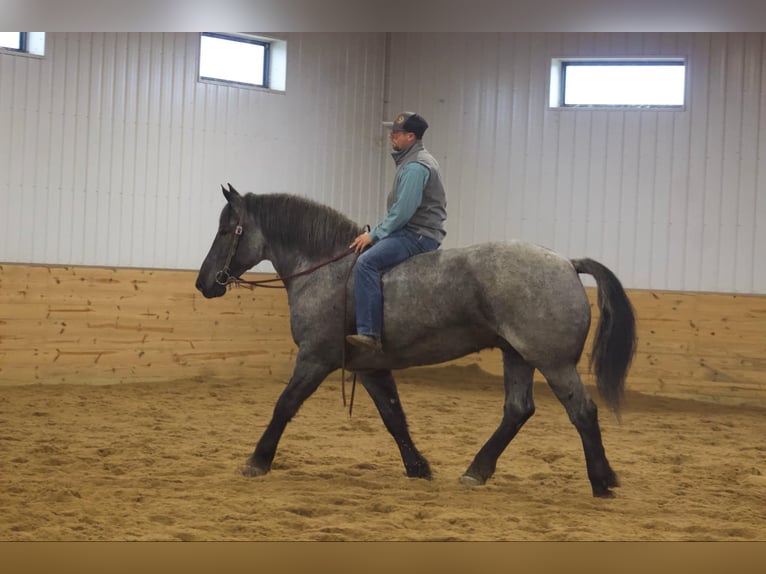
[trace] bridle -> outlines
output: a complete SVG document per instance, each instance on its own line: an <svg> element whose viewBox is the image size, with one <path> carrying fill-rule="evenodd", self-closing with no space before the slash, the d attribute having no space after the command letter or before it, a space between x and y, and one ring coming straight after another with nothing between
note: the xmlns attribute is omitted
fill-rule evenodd
<svg viewBox="0 0 766 574"><path fill-rule="evenodd" d="M240 216L237 226L235 228L233 237L225 263L221 270L216 273L215 278L215 282L220 285L226 286L233 280L235 281L239 278L232 277L230 273L230 265L236 251L244 229L243 226L244 212Z"/></svg>
<svg viewBox="0 0 766 574"><path fill-rule="evenodd" d="M220 285L227 286L232 285L238 287L244 286L251 289L255 287L272 288L286 288L286 281L310 274L325 266L338 261L350 255L356 254L345 278L343 296L343 316L344 326L347 315L347 303L346 290L351 273L359 256L354 249L350 248L327 260L304 270L283 277L279 276L270 279L258 280L245 280L237 276L232 276L230 266L232 260L235 254L244 231L244 210L240 215L224 265L215 275L215 282ZM345 331L344 327L343 353L342 358L342 394L344 408L347 404L345 387L346 377L346 352ZM349 417L352 413L356 382L356 373L353 373L352 386L349 407ZM370 232L370 225L365 225L363 229ZM279 281L281 285L270 285Z"/></svg>
<svg viewBox="0 0 766 574"><path fill-rule="evenodd" d="M239 245L239 241L245 228L242 227L242 218L234 229L234 238L229 246L229 253L226 257L226 262L218 273L215 274L215 282L221 285L228 285L229 283L237 281L238 277L232 277L230 265Z"/></svg>

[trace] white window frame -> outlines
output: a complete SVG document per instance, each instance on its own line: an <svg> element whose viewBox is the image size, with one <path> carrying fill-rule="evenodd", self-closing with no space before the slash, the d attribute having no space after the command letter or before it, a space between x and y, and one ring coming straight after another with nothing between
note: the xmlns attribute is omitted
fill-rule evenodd
<svg viewBox="0 0 766 574"><path fill-rule="evenodd" d="M45 53L45 32L19 32L20 36L20 47L17 49L8 47L0 46L0 53L6 54L23 55L28 56L43 57Z"/></svg>
<svg viewBox="0 0 766 574"><path fill-rule="evenodd" d="M685 110L687 105L689 89L689 68L687 59L683 57L641 57L595 58L552 58L551 63L549 103L550 108L557 109L615 110L669 110L674 111ZM564 100L566 85L566 69L568 65L589 65L587 64L600 65L628 66L643 65L649 66L660 65L676 65L684 67L685 74L683 103L678 105L646 104L566 104Z"/></svg>
<svg viewBox="0 0 766 574"><path fill-rule="evenodd" d="M198 82L216 84L248 89L263 90L282 93L286 91L286 76L287 44L285 40L250 34L220 33L200 33L200 38L198 54L201 58L202 36L208 36L235 41L248 42L264 45L265 49L264 74L264 85L232 81L211 77L205 77L201 75L198 62Z"/></svg>

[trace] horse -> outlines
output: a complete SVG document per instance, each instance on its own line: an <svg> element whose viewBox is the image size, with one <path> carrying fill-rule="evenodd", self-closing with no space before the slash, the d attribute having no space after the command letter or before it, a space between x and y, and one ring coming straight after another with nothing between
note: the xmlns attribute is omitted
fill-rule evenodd
<svg viewBox="0 0 766 574"><path fill-rule="evenodd" d="M634 310L619 280L606 266L592 259L567 259L548 248L517 240L435 250L406 260L383 275L384 325L382 353L347 345L344 335L355 332L352 267L355 260L348 246L363 229L338 211L307 198L286 194L241 194L229 184L222 188L226 203L221 212L217 234L199 272L195 286L207 299L225 295L229 283L263 260L270 261L287 289L291 334L298 349L292 376L274 406L272 417L241 473L251 478L269 473L280 439L289 421L329 374L341 367L357 374L399 449L407 477L431 479L430 465L413 443L391 370L444 362L490 347L502 352L505 396L501 423L475 456L459 482L469 486L483 485L495 472L497 460L534 411L533 375L536 368L544 377L580 435L593 497L613 497L618 480L605 455L598 418L598 410L576 370L591 323L590 304L579 273L595 277L600 316L593 341L590 361L600 396L617 417L624 394L625 381L636 347Z"/></svg>

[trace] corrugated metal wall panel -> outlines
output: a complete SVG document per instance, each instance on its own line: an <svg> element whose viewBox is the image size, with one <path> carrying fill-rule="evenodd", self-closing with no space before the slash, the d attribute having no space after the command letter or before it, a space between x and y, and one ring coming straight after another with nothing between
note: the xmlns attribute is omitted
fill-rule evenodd
<svg viewBox="0 0 766 574"><path fill-rule="evenodd" d="M756 87L760 84L758 105L754 105L758 110L758 129L757 162L756 173L753 178L755 182L755 216L753 220L743 217L743 223L747 225L752 223L757 228L753 242L753 254L752 261L748 261L743 267L752 269L754 274L753 285L753 291L757 293L766 292L766 266L761 263L766 260L766 206L766 39L761 35L760 44L760 62L754 57L752 65L756 78L754 83ZM743 204L740 209L745 212L749 209L749 205ZM756 77L760 74L760 83Z"/></svg>
<svg viewBox="0 0 766 574"><path fill-rule="evenodd" d="M432 124L425 141L444 168L449 198L448 246L519 237L553 247L569 256L591 256L605 262L631 287L766 293L766 125L766 34L661 33L657 34L391 34L388 43L385 34L288 34L287 94L233 88L197 82L198 34L125 33L57 34L48 34L44 59L0 54L0 131L9 137L0 138L0 261L182 268L196 268L210 243L222 201L217 185L229 181L243 191L299 193L337 207L361 223L377 223L393 173L386 136L378 121L403 109L418 109ZM556 110L547 107L551 56L687 56L690 92L687 109L681 112Z"/></svg>
<svg viewBox="0 0 766 574"><path fill-rule="evenodd" d="M593 34L394 34L391 43L392 88L388 112L417 108L432 124L425 143L443 165L449 199L448 246L518 237L547 245L571 257L592 256L612 267L629 287L766 293L766 274L763 270L766 190L764 171L765 64L766 34L651 33L597 33ZM688 57L689 103L685 111L564 110L548 108L548 86L551 57L681 56Z"/></svg>
<svg viewBox="0 0 766 574"><path fill-rule="evenodd" d="M761 82L766 81L762 70L766 63L766 39L762 36L746 35L744 45L744 60L741 119L741 159L739 169L740 181L739 185L740 195L736 210L737 228L754 229L754 234L738 233L735 251L735 284L751 284L753 290L758 290L757 272L765 266L760 262L766 260L766 251L762 240L759 249L760 255L756 256L757 235L760 219L756 218L759 188L758 177L761 173L760 187L761 201L766 200L766 182L763 178L766 173L764 166L758 167L758 154L763 152L763 146L766 142L766 84ZM766 219L761 218L759 227L764 228ZM765 285L761 282L761 290Z"/></svg>
<svg viewBox="0 0 766 574"><path fill-rule="evenodd" d="M287 90L284 94L197 82L198 34L154 33L47 34L45 58L0 54L0 129L9 136L0 143L1 261L176 268L196 268L204 257L217 226L217 214L223 205L219 184L230 182L242 191L298 193L337 207L359 222L376 221L382 213L381 168L385 139L381 127L385 55L385 34L288 34Z"/></svg>

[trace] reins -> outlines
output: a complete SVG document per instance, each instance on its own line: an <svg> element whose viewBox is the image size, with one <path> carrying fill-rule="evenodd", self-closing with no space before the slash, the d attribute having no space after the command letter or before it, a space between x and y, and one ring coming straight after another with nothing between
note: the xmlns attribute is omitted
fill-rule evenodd
<svg viewBox="0 0 766 574"><path fill-rule="evenodd" d="M273 278L261 280L246 280L229 275L228 265L218 274L225 273L226 279L222 284L229 285L254 287L275 288L286 288L286 285L270 285L270 283L280 282L284 282L292 279L310 274L330 264L338 261L354 253L354 249L350 249L307 269L285 276L278 276Z"/></svg>
<svg viewBox="0 0 766 574"><path fill-rule="evenodd" d="M343 325L342 332L344 336L342 343L342 389L343 407L347 405L345 385L346 381L346 351L345 330L348 302L347 291L349 278L359 256L354 249L350 248L328 260L322 262L307 269L285 276L278 276L273 278L261 280L245 280L230 274L230 264L238 246L239 241L243 233L243 222L244 214L242 214L234 231L234 238L230 247L224 267L216 275L215 280L219 285L253 288L257 287L277 289L286 289L286 281L310 274L328 265L341 260L352 254L356 255L347 273L344 283L344 288L341 294L343 298ZM356 373L353 373L350 399L348 403L350 417L352 413L356 382ZM365 224L364 228L369 232L370 226ZM270 285L281 281L282 285Z"/></svg>

